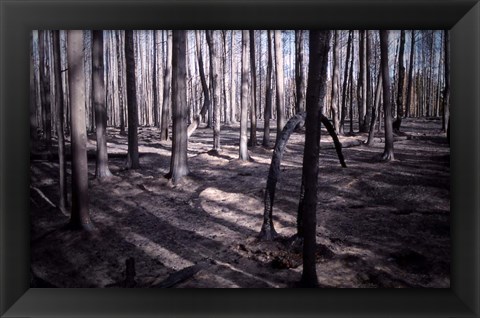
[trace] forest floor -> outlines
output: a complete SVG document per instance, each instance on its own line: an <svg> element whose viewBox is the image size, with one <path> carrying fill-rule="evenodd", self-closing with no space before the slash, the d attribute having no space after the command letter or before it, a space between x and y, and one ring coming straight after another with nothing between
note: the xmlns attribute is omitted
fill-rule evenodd
<svg viewBox="0 0 480 318"><path fill-rule="evenodd" d="M288 240L296 231L296 216L301 178L304 135L296 132L291 136L284 157L273 210L274 225L281 238L271 243L257 240L262 223L264 193L272 151L259 146L248 149L253 161L245 162L238 161L238 125L222 126L222 153L212 154L212 131L202 126L191 136L188 147L188 161L191 173L180 185L172 186L163 176L169 171L171 141L160 142L158 129L152 128L139 128L140 170L123 170L128 141L115 129L108 129L109 165L114 177L110 182L95 181L95 135L89 136L89 192L90 214L96 229L93 233L76 232L65 228L69 218L47 202L46 198L55 205L58 200L58 166L56 160L31 160L31 262L34 278L31 286L82 287L125 287L126 260L133 257L135 264L135 287L295 287L302 274L301 248ZM366 133L341 138L347 169L340 166L332 142L326 131L322 130L317 216L317 270L320 287L422 287L445 288L450 286L450 150L444 134L440 132L441 119L405 119L402 124L403 135L395 143L395 161L386 163L378 161L384 147L382 134L372 148L363 145ZM257 137L261 143L263 130L259 127Z"/></svg>

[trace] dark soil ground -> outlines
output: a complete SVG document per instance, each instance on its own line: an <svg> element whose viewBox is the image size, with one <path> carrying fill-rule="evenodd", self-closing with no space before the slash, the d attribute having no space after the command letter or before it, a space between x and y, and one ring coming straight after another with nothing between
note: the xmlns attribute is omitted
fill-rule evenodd
<svg viewBox="0 0 480 318"><path fill-rule="evenodd" d="M127 147L126 138L115 129L109 129L110 168L115 176L111 181L101 183L95 180L95 143L93 134L89 140L89 192L91 217L96 227L93 233L74 232L66 228L68 217L52 206L58 202L58 166L56 162L35 158L31 162L31 244L32 286L81 287L125 287L126 260L133 257L135 264L135 282L127 286L144 287L294 287L300 279L302 268L301 248L288 240L296 231L296 213L298 204L304 136L295 132L290 139L282 164L282 174L278 183L274 211L274 225L282 238L271 243L257 240L262 222L264 192L272 151L259 146L250 148L251 162L238 162L238 124L222 128L222 153L215 155L211 153L212 131L201 126L189 140L188 157L191 174L178 186L171 186L163 176L169 171L171 141L160 142L156 128L139 128L141 170L123 170ZM441 121L437 119L405 119L402 128L406 135L398 136L395 146L395 161L386 163L378 162L384 146L381 133L373 147L363 146L366 134L340 138L348 168L340 166L330 138L324 129L322 134L317 215L317 271L321 287L423 287L444 288L450 286L450 151L444 134L440 132ZM260 126L257 136L261 142L262 131Z"/></svg>

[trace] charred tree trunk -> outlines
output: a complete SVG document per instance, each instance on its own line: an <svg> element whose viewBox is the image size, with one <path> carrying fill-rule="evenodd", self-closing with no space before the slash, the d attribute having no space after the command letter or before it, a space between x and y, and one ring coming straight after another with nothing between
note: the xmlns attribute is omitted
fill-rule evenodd
<svg viewBox="0 0 480 318"><path fill-rule="evenodd" d="M404 30L400 30L400 43L398 59L398 80L397 103L397 116L395 121L393 124L393 128L396 133L400 132L400 128L403 116L403 110L404 92L403 94L404 82L405 73L404 60L405 32Z"/></svg>
<svg viewBox="0 0 480 318"><path fill-rule="evenodd" d="M50 78L46 75L50 73L48 63L46 63L45 40L48 31L39 31L39 58L40 80L40 91L42 111L43 135L46 145L47 152L51 152L52 127L51 118L51 109L50 86Z"/></svg>
<svg viewBox="0 0 480 318"><path fill-rule="evenodd" d="M334 31L333 54L332 53L333 59L333 76L332 80L331 103L331 109L333 120L334 126L337 132L339 130L340 120L339 108L337 96L338 92L339 62L339 30Z"/></svg>
<svg viewBox="0 0 480 318"><path fill-rule="evenodd" d="M230 117L231 115L230 121L232 122L236 122L237 102L236 96L237 88L236 90L237 72L237 63L236 58L237 54L235 53L236 45L235 36L235 32L236 31L232 30L231 39L231 78L230 83L231 81L231 88L230 95L231 103L230 101L231 108Z"/></svg>
<svg viewBox="0 0 480 318"><path fill-rule="evenodd" d="M92 35L93 41L92 45L93 67L93 97L95 112L96 139L97 143L96 168L96 178L100 180L106 179L112 176L108 166L107 137L106 126L107 128L107 117L105 101L104 71L103 58L103 31L95 30Z"/></svg>
<svg viewBox="0 0 480 318"><path fill-rule="evenodd" d="M296 57L295 61L296 61L295 67L296 95L295 109L296 113L301 112L305 107L305 78L303 69L304 61L304 31L300 30L295 30L295 49Z"/></svg>
<svg viewBox="0 0 480 318"><path fill-rule="evenodd" d="M306 107L307 115L305 125L306 129L305 136L305 142L302 173L303 177L305 193L304 197L303 230L304 241L303 248L303 268L301 281L301 285L305 287L318 287L318 280L316 270L316 214L318 182L318 167L320 143L320 134L321 130L319 124L321 112L321 107L324 101L326 86L326 79L328 63L328 56L330 37L330 31L310 31L310 48L309 71L307 89Z"/></svg>
<svg viewBox="0 0 480 318"><path fill-rule="evenodd" d="M67 177L65 155L64 121L64 98L62 86L60 51L60 31L56 30L53 34L54 69L55 75L55 94L57 135L58 143L59 176L59 202L58 206L63 214L67 215Z"/></svg>
<svg viewBox="0 0 480 318"><path fill-rule="evenodd" d="M124 41L124 37L121 37L121 31L117 31L117 53L118 75L118 84L119 90L118 94L119 98L119 108L120 130L120 135L126 135L125 128L125 117L124 100L125 102L124 95L124 84L123 86L124 78L124 68L123 57L121 48Z"/></svg>
<svg viewBox="0 0 480 318"><path fill-rule="evenodd" d="M30 83L29 81L30 87L29 112L30 136L30 143L32 148L36 142L38 138L37 131L38 126L37 125L36 114L37 102L35 84L36 84L35 69L35 63L34 59L35 57L34 53L33 40L34 42L33 36L33 32L31 32L30 37Z"/></svg>
<svg viewBox="0 0 480 318"><path fill-rule="evenodd" d="M128 149L126 167L128 169L137 169L141 166L139 164L138 141L138 113L136 92L135 64L133 30L129 30L125 32L125 48L126 64L127 86L127 100L128 122Z"/></svg>
<svg viewBox="0 0 480 318"><path fill-rule="evenodd" d="M173 184L177 184L181 179L189 173L187 158L187 148L188 144L187 133L187 111L186 88L186 31L180 30L173 30L172 43L173 52L172 59L172 107L173 113L172 152L170 170L166 177L170 179Z"/></svg>
<svg viewBox="0 0 480 318"><path fill-rule="evenodd" d="M251 122L250 131L250 135L249 146L257 146L257 138L256 134L257 124L257 95L256 97L257 89L256 73L255 52L255 35L254 30L250 30L250 60L251 69L252 85L252 102L250 114L250 124Z"/></svg>
<svg viewBox="0 0 480 318"><path fill-rule="evenodd" d="M248 31L244 30L242 32L242 56L241 91L241 105L240 128L240 136L239 155L239 159L244 161L249 159L247 144L247 117L250 99L248 96L248 78L249 74L248 61L248 56L247 49L249 41L249 35Z"/></svg>
<svg viewBox="0 0 480 318"><path fill-rule="evenodd" d="M209 47L210 57L210 74L212 78L213 102L213 151L218 153L221 151L220 142L220 117L221 108L220 104L221 100L220 71L220 58L218 54L218 44L215 38L215 31L207 30L206 33L207 42Z"/></svg>
<svg viewBox="0 0 480 318"><path fill-rule="evenodd" d="M72 162L72 206L70 222L70 226L74 229L92 230L94 228L89 215L88 180L88 167L86 147L87 139L85 109L85 79L84 66L83 43L83 31L74 30L76 31L68 31L68 41L67 50L69 70L70 101L71 109L71 122Z"/></svg>
<svg viewBox="0 0 480 318"><path fill-rule="evenodd" d="M274 33L275 58L276 62L276 97L277 119L277 139L283 129L285 122L284 87L284 73L283 69L284 65L283 59L282 44L282 36L280 30L275 30Z"/></svg>
<svg viewBox="0 0 480 318"><path fill-rule="evenodd" d="M382 79L381 72L379 72L377 82L375 97L374 105L372 108L372 112L371 121L369 129L369 133L368 138L366 144L368 146L372 146L374 142L375 129L377 117L378 116L380 100L381 96L382 88Z"/></svg>
<svg viewBox="0 0 480 318"><path fill-rule="evenodd" d="M395 160L394 159L393 132L392 121L391 98L391 90L389 68L388 53L389 31L381 30L380 33L381 62L381 69L383 85L383 101L384 109L385 143L385 147L384 152L382 156L382 160L387 161Z"/></svg>
<svg viewBox="0 0 480 318"><path fill-rule="evenodd" d="M344 127L345 118L347 113L347 95L348 73L349 69L348 67L350 56L350 48L352 40L352 32L354 31L349 31L349 33L347 43L347 53L345 63L344 77L342 89L342 104L340 120L339 131L338 129L339 134L343 135L345 134Z"/></svg>
<svg viewBox="0 0 480 318"><path fill-rule="evenodd" d="M442 126L442 130L448 132L448 138L449 140L450 133L449 129L450 125L449 119L450 115L450 105L449 100L450 102L450 55L449 50L450 44L450 35L449 30L445 30L444 33L444 74L445 86L443 94L443 103Z"/></svg>
<svg viewBox="0 0 480 318"><path fill-rule="evenodd" d="M267 37L268 44L267 48L268 52L267 71L266 78L266 96L264 116L264 132L262 145L267 148L270 147L270 123L272 108L272 73L273 65L272 42L272 31L268 30Z"/></svg>
<svg viewBox="0 0 480 318"><path fill-rule="evenodd" d="M354 42L354 37L355 33L352 29L352 45L351 49L352 49L350 68L350 108L350 125L349 133L351 134L355 133L353 131L353 109L354 89L353 66L354 58L354 51L355 45L353 44ZM358 103L358 98L357 101Z"/></svg>
<svg viewBox="0 0 480 318"><path fill-rule="evenodd" d="M204 70L203 58L202 54L200 36L199 31L195 31L197 54L198 67L199 71L204 99L202 107L198 115L194 119L187 129L187 134L189 138L198 127L210 107L210 95L208 86Z"/></svg>
<svg viewBox="0 0 480 318"><path fill-rule="evenodd" d="M169 109L171 102L171 93L172 61L172 35L171 31L167 31L167 55L165 64L164 83L164 91L162 107L161 120L161 125L160 140L168 140L169 120Z"/></svg>
<svg viewBox="0 0 480 318"><path fill-rule="evenodd" d="M414 54L415 32L413 29L411 32L411 42L409 66L408 84L407 89L407 94L406 98L407 98L405 110L405 117L409 117L410 115L410 109L412 102L412 96L413 76Z"/></svg>

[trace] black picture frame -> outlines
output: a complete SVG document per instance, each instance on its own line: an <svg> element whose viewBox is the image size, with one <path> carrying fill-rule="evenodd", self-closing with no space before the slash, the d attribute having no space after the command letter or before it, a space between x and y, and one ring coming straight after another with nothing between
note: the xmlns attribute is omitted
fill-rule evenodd
<svg viewBox="0 0 480 318"><path fill-rule="evenodd" d="M73 317L178 317L182 316L209 317L293 317L358 316L381 317L480 317L479 241L480 121L480 3L472 0L423 0L417 1L335 0L170 0L115 1L41 0L36 1L0 0L0 132L0 225L1 229L0 262L0 316L5 317ZM78 289L29 289L30 238L29 201L29 123L28 119L29 55L29 32L34 29L176 29L190 29L423 29L451 29L451 206L452 260L450 289L376 289L368 290L338 289L238 290Z"/></svg>

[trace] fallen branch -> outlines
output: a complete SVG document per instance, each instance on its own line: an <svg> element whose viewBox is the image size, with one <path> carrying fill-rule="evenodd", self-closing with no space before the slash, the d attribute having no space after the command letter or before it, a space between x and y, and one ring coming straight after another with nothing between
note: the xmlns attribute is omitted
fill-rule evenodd
<svg viewBox="0 0 480 318"><path fill-rule="evenodd" d="M30 188L34 190L48 203L54 208L57 208L56 205L51 202L41 191L41 190L35 187L30 185Z"/></svg>
<svg viewBox="0 0 480 318"><path fill-rule="evenodd" d="M150 286L152 288L170 288L190 278L200 271L200 270L205 269L210 262L206 260L204 260L192 266L188 267L173 273L164 280L158 283L155 283Z"/></svg>

